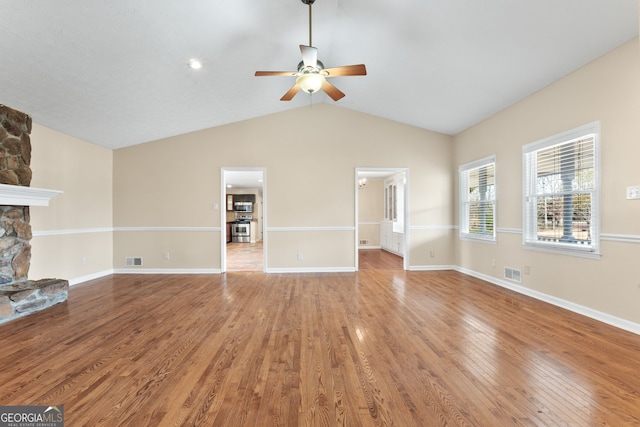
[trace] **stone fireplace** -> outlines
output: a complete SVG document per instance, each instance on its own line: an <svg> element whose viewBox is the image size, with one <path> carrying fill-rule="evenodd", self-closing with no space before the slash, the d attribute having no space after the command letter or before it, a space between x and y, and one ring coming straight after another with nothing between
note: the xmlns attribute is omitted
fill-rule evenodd
<svg viewBox="0 0 640 427"><path fill-rule="evenodd" d="M28 273L31 257L31 243L30 206L47 206L50 198L62 192L56 191L30 188L32 173L30 166L31 158L31 148L30 135L32 123L28 115L0 104L0 324L67 300L69 281L57 279L28 280Z"/></svg>

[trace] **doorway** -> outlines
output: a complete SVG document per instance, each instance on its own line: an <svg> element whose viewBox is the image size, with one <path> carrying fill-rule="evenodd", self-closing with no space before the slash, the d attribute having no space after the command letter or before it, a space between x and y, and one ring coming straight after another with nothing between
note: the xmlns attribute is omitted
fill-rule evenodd
<svg viewBox="0 0 640 427"><path fill-rule="evenodd" d="M221 271L245 271L264 272L266 256L265 228L266 222L266 173L265 168L248 167L227 167L221 169L221 183L222 205L221 220Z"/></svg>
<svg viewBox="0 0 640 427"><path fill-rule="evenodd" d="M409 250L407 233L408 227L408 193L409 180L407 168L356 168L355 198L356 214L356 231L355 236L356 257L356 270L363 268L372 268L377 265L386 269L408 269Z"/></svg>

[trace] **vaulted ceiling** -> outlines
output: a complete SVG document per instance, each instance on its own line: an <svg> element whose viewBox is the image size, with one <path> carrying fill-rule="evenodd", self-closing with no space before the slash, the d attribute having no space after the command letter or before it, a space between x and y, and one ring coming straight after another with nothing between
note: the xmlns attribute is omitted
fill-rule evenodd
<svg viewBox="0 0 640 427"><path fill-rule="evenodd" d="M299 44L308 44L308 7L299 0L201 0L160 1L98 0L0 0L0 102L31 115L35 122L107 148L117 148L318 103L334 103L325 94L298 94L290 103L278 100L294 82L294 77L254 77L255 70L295 70L300 59ZM455 134L553 82L638 35L637 0L316 0L313 6L313 42L325 67L365 63L369 75L361 77L337 77L330 80L347 95L335 105L443 133ZM199 58L205 66L198 71L186 66L191 58Z"/></svg>

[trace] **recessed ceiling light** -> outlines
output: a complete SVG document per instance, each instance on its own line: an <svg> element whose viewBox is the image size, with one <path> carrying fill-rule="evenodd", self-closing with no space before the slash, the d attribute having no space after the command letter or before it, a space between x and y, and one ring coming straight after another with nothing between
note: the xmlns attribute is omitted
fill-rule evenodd
<svg viewBox="0 0 640 427"><path fill-rule="evenodd" d="M188 66L192 69L196 69L194 70L201 69L203 65L199 60L195 59L190 59L188 63Z"/></svg>

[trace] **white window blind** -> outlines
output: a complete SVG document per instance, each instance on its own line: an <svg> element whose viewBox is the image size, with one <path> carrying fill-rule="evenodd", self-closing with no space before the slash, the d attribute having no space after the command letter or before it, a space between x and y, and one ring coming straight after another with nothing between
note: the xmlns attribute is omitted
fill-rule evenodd
<svg viewBox="0 0 640 427"><path fill-rule="evenodd" d="M599 184L598 152L599 124L594 123L523 147L523 181L524 189L523 220L524 226L523 241L524 245L563 251L598 252L599 244Z"/></svg>
<svg viewBox="0 0 640 427"><path fill-rule="evenodd" d="M495 180L495 158L493 156L460 166L459 171L460 193L460 238L495 241L495 225L496 203Z"/></svg>

